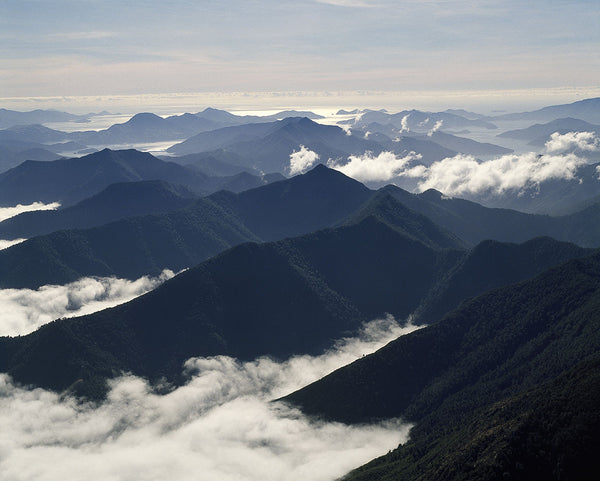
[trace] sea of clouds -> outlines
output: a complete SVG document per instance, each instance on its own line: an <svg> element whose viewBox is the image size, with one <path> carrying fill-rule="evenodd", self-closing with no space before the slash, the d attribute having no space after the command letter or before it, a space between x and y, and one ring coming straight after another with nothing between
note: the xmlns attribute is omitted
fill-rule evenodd
<svg viewBox="0 0 600 481"><path fill-rule="evenodd" d="M87 404L41 389L28 389L15 385L6 374L0 376L0 478L13 481L40 480L51 481L101 479L105 480L252 481L334 480L356 467L408 440L411 425L396 419L376 424L351 426L309 419L294 408L272 401L299 388L417 328L409 323L401 327L392 317L369 322L357 337L340 341L332 350L320 356L297 356L281 363L264 357L244 364L226 356L190 359L183 368L192 376L189 383L164 395L155 394L145 380L127 374L112 381L107 399L100 405Z"/></svg>
<svg viewBox="0 0 600 481"><path fill-rule="evenodd" d="M171 270L166 269L157 277L145 276L135 280L120 279L113 277L87 277L65 285L47 285L34 289L0 289L0 336L11 336L22 335L32 332L42 325L62 317L72 317L88 314L126 302L155 288L162 283L175 275Z"/></svg>

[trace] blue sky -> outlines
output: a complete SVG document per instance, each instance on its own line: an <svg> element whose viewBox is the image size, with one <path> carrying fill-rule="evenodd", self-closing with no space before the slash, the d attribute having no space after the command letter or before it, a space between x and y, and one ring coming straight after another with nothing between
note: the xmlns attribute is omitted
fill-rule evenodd
<svg viewBox="0 0 600 481"><path fill-rule="evenodd" d="M596 0L495 1L479 0L306 0L286 1L262 0L196 1L0 0L0 88L3 97L78 95L149 94L165 92L244 91L321 91L376 90L387 91L496 90L597 87L600 76L600 2Z"/></svg>

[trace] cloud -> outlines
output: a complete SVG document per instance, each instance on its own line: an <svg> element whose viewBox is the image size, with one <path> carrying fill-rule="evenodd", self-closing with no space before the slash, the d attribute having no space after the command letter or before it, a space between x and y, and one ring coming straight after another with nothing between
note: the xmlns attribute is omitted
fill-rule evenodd
<svg viewBox="0 0 600 481"><path fill-rule="evenodd" d="M298 174L303 173L307 170L314 165L315 162L319 159L319 155L315 152L308 149L303 145L300 145L300 150L295 152L295 149L291 155L290 153L290 175L294 175Z"/></svg>
<svg viewBox="0 0 600 481"><path fill-rule="evenodd" d="M0 467L4 479L19 481L42 479L49 481L68 479L154 480L287 481L302 479L321 481L337 479L350 470L406 441L411 426L394 420L371 425L348 426L338 423L326 423L308 419L295 409L270 401L326 374L332 369L382 346L389 340L416 328L410 325L402 329L390 318L368 325L361 339L345 340L336 349L317 357L301 356L279 363L263 358L245 364L224 356L188 360L185 368L194 375L187 384L165 395L154 394L143 379L127 375L113 381L106 401L98 406L84 404L41 389L25 389L14 385L7 375L0 375Z"/></svg>
<svg viewBox="0 0 600 481"><path fill-rule="evenodd" d="M59 208L61 204L57 202L54 202L49 204L45 204L41 202L34 202L34 203L26 205L19 204L13 207L0 207L0 222L15 216L24 212L40 210L55 210Z"/></svg>
<svg viewBox="0 0 600 481"><path fill-rule="evenodd" d="M547 141L545 145L546 152L551 153L561 153L575 150L586 151L600 151L600 140L595 132L570 132L563 134L556 132L550 135L550 140Z"/></svg>
<svg viewBox="0 0 600 481"><path fill-rule="evenodd" d="M408 123L408 117L409 119L410 114L408 114L404 116L401 121L401 128L400 133L409 132L410 130Z"/></svg>
<svg viewBox="0 0 600 481"><path fill-rule="evenodd" d="M24 238L20 238L18 239L8 240L0 239L0 250L2 250L25 241L26 240L28 240Z"/></svg>
<svg viewBox="0 0 600 481"><path fill-rule="evenodd" d="M435 189L449 196L464 196L482 194L492 194L497 195L512 191L519 194L530 188L537 188L544 182L552 180L572 180L576 178L578 169L586 164L586 160L573 153L554 155L547 154L541 155L532 152L521 154L511 154L487 161L480 161L472 156L461 154L435 162L428 166L415 163L422 157L414 151L401 158L392 152L383 152L375 157L370 151L361 156L350 156L346 165L330 159L327 165L362 182L379 182L405 178L417 180L416 190L421 191Z"/></svg>
<svg viewBox="0 0 600 481"><path fill-rule="evenodd" d="M443 124L443 120L440 120L436 122L434 126L426 135L430 137L441 128Z"/></svg>
<svg viewBox="0 0 600 481"><path fill-rule="evenodd" d="M328 166L362 182L369 182L386 181L398 176L407 168L410 162L420 159L422 155L411 152L402 158L392 152L386 151L376 156L371 152L366 152L361 156L348 156L348 163L342 164L339 161L330 159L328 162Z"/></svg>
<svg viewBox="0 0 600 481"><path fill-rule="evenodd" d="M404 171L399 175L419 179L418 190L436 189L448 195L455 196L489 193L494 194L503 194L508 191L522 192L526 189L538 187L541 183L551 180L571 180L575 178L578 168L585 164L585 160L573 154L559 155L540 155L531 153L506 155L499 158L483 162L476 160L473 156L465 155L459 155L436 162L429 167L419 166Z"/></svg>
<svg viewBox="0 0 600 481"><path fill-rule="evenodd" d="M174 276L172 271L165 269L158 277L145 276L133 281L109 277L103 277L83 278L75 282L63 286L55 285L46 285L35 290L25 289L0 289L0 336L10 336L23 335L33 331L42 325L61 317L72 317L91 313L126 302L155 288L166 280Z"/></svg>

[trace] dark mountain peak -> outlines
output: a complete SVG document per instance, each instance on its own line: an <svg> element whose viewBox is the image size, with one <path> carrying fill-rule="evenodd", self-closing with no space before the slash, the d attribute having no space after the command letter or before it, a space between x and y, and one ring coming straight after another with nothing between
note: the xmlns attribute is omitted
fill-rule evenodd
<svg viewBox="0 0 600 481"><path fill-rule="evenodd" d="M139 126L143 127L144 126L152 126L164 123L164 119L153 113L145 112L136 114L130 119L125 123L129 125Z"/></svg>
<svg viewBox="0 0 600 481"><path fill-rule="evenodd" d="M379 191L367 201L361 209L354 214L346 223L354 224L368 218L374 218L406 236L422 243L433 249L443 249L447 248L458 249L464 248L464 243L454 235L433 223L430 219L412 210L403 204L387 191Z"/></svg>
<svg viewBox="0 0 600 481"><path fill-rule="evenodd" d="M418 195L424 199L429 200L440 200L445 197L446 197L443 193L435 189L429 189Z"/></svg>

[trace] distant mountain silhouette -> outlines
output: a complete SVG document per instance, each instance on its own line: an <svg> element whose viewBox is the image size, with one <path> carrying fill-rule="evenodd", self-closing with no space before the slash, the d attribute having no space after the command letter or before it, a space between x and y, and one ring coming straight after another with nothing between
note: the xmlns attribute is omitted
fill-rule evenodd
<svg viewBox="0 0 600 481"><path fill-rule="evenodd" d="M9 110L1 108L0 111L0 128L5 128L19 125L40 124L50 122L82 122L87 120L93 114L81 115L76 115L64 112L53 110L36 110L25 112Z"/></svg>
<svg viewBox="0 0 600 481"><path fill-rule="evenodd" d="M354 125L359 126L367 125L373 122L384 124L391 124L398 129L406 128L411 132L427 132L433 130L437 122L442 122L441 126L445 129L462 129L470 127L476 127L496 130L497 126L487 120L477 119L471 119L447 112L425 112L417 110L399 112L395 114L388 114L384 112L376 111L365 111Z"/></svg>
<svg viewBox="0 0 600 481"><path fill-rule="evenodd" d="M25 212L0 223L0 238L5 239L28 238L50 233L58 230L94 227L127 217L158 212L164 212L185 207L192 203L197 196L184 187L172 185L162 181L141 181L137 182L112 184L99 193L72 206L63 209L51 211L37 211Z"/></svg>
<svg viewBox="0 0 600 481"><path fill-rule="evenodd" d="M271 122L284 119L288 117L306 117L315 120L321 119L325 117L309 111L300 111L292 110L282 111L271 115L263 116L244 115L242 116L236 115L226 111L213 108L206 108L206 109L195 114L197 116L221 124L221 127L254 123L260 123Z"/></svg>
<svg viewBox="0 0 600 481"><path fill-rule="evenodd" d="M600 124L600 97L587 99L568 104L564 104L545 107L541 109L529 112L506 114L494 117L490 120L516 120L549 121L564 118L572 118L579 119L596 124Z"/></svg>
<svg viewBox="0 0 600 481"><path fill-rule="evenodd" d="M325 163L329 159L333 159L345 161L349 155L362 155L368 151L377 154L387 150L403 154L413 150L423 154L424 162L432 162L453 154L453 152L427 141L403 139L399 142L393 142L387 137L383 142L375 140L365 139L363 135L349 135L339 127L318 124L306 118L288 118L281 121L263 124L253 124L227 128L197 135L168 149L171 154L183 155L222 149L244 158L246 166L266 172L289 172L290 154L300 150L301 145L318 154L321 162Z"/></svg>
<svg viewBox="0 0 600 481"><path fill-rule="evenodd" d="M397 339L372 355L360 359L286 398L309 414L351 423L401 416L404 420L416 423L406 444L348 475L347 480L388 479L533 479L594 479L599 472L595 448L600 445L600 418L596 398L600 390L599 365L600 327L600 256L595 254L551 269L531 280L489 292L466 303L437 323Z"/></svg>
<svg viewBox="0 0 600 481"><path fill-rule="evenodd" d="M28 161L0 175L0 205L10 206L20 203L24 204L37 201L48 202L58 201L65 206L71 205L99 192L112 183L148 180L163 180L171 183L184 185L199 195L214 192L233 179L222 177L210 177L196 170L171 162L162 161L151 155L134 150L114 151L106 149L80 158L64 158L51 162ZM254 181L246 183L243 188L249 188L264 184L266 179L257 177Z"/></svg>
<svg viewBox="0 0 600 481"><path fill-rule="evenodd" d="M477 156L502 155L511 153L513 150L489 143L478 142L470 139L449 134L444 132L437 131L422 137L427 139L455 152Z"/></svg>
<svg viewBox="0 0 600 481"><path fill-rule="evenodd" d="M594 132L600 136L600 126L591 124L582 120L571 118L560 118L544 124L536 124L524 129L514 130L504 132L497 137L512 138L528 142L530 145L543 146L550 138L551 134L557 132L561 134L565 134L569 132Z"/></svg>
<svg viewBox="0 0 600 481"><path fill-rule="evenodd" d="M150 142L170 140L181 140L201 132L220 127L218 123L205 119L200 118L192 114L186 114L164 118L151 113L138 113L125 123L113 125L106 130L96 131L73 132L69 134L68 138L88 145L111 145L128 144L138 142Z"/></svg>

